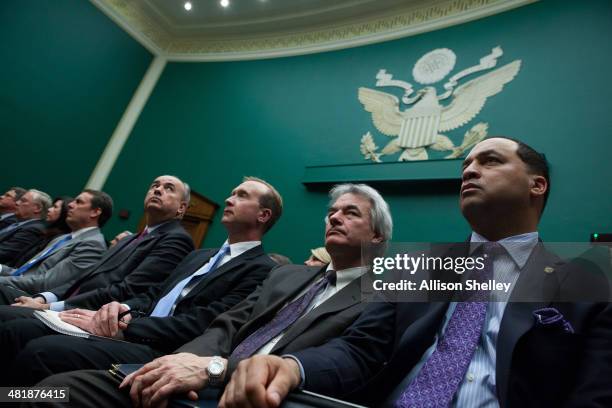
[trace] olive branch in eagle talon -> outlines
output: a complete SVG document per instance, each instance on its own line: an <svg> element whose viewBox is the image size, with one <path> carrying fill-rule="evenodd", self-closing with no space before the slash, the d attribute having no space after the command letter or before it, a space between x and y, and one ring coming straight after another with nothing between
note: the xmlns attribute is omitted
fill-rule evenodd
<svg viewBox="0 0 612 408"><path fill-rule="evenodd" d="M447 136L441 133L459 128L467 124L481 111L489 97L501 92L503 86L516 76L521 66L521 61L517 60L475 78L455 88L459 80L468 75L494 67L498 59L503 53L500 47L495 47L490 54L482 58L479 64L466 69L451 77L444 87L446 91L439 96L434 86L426 86L415 93L413 86L409 82L395 80L384 70L378 71L376 87L399 87L405 91L401 101L404 105L413 105L403 110L400 109L400 99L394 95L376 90L362 87L358 91L358 98L366 110L371 113L374 126L383 134L393 138L379 153L370 131L362 136L360 149L365 159L380 162L380 157L402 151L398 161L428 159L427 147L438 151L452 151L446 158L460 157L464 152L486 136L488 127L487 123L478 123L465 133L464 140L460 146L455 146ZM452 70L452 66L439 68L432 64L431 72L438 75L442 71L441 79ZM441 105L440 101L448 98L452 96L451 102L445 106ZM431 51L443 51L455 58L451 50L443 49Z"/></svg>

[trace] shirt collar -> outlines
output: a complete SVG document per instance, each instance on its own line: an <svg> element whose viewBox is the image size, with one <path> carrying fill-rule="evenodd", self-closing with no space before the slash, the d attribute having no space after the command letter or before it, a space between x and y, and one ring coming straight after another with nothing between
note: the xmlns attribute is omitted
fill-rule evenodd
<svg viewBox="0 0 612 408"><path fill-rule="evenodd" d="M533 249L538 244L539 235L537 231L504 238L498 241L499 244L504 247L504 248L519 268L522 269L527 261ZM481 245L478 245L485 242L489 242L486 238L475 232L472 232L470 242L477 245L471 245L470 254Z"/></svg>
<svg viewBox="0 0 612 408"><path fill-rule="evenodd" d="M232 244L229 244L230 249L230 253L228 255L232 258L239 256L245 252L259 245L261 245L261 241L244 241L236 243ZM224 243L224 245L228 244L227 239Z"/></svg>
<svg viewBox="0 0 612 408"><path fill-rule="evenodd" d="M162 222L153 226L148 226L150 225L145 226L145 229L142 230L147 232L147 234L152 232L154 231L163 225L169 222L170 221L165 221L163 222Z"/></svg>
<svg viewBox="0 0 612 408"><path fill-rule="evenodd" d="M7 213L0 215L0 220L3 220L12 216L14 216L14 213L10 212L12 213Z"/></svg>
<svg viewBox="0 0 612 408"><path fill-rule="evenodd" d="M22 226L35 221L39 221L40 220L35 218L33 219L28 219L23 221L19 221L15 223L15 226Z"/></svg>
<svg viewBox="0 0 612 408"><path fill-rule="evenodd" d="M354 280L360 277L366 273L369 267L364 266L349 268L341 270L334 270L333 263L327 265L326 271L332 270L336 271L336 287L338 291L345 287Z"/></svg>
<svg viewBox="0 0 612 408"><path fill-rule="evenodd" d="M72 232L72 237L73 239L79 236L88 231L95 229L99 228L98 227L92 226L93 227L88 227L82 228L76 231Z"/></svg>

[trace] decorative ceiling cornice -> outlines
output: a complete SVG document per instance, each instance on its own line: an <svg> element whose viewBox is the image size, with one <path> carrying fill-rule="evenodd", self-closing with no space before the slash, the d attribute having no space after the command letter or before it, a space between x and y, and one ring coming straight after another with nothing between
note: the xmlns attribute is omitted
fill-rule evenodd
<svg viewBox="0 0 612 408"><path fill-rule="evenodd" d="M380 14L369 19L345 23L337 26L320 26L289 33L272 32L255 35L250 34L244 38L235 35L230 38L211 38L200 35L173 34L150 16L141 2L132 0L89 0L92 2L154 54L175 61L223 61L271 58L298 55L335 50L386 41L435 30L503 12L538 0L444 0L432 2L428 5L412 2L406 2L406 9L394 10L392 15L381 16Z"/></svg>

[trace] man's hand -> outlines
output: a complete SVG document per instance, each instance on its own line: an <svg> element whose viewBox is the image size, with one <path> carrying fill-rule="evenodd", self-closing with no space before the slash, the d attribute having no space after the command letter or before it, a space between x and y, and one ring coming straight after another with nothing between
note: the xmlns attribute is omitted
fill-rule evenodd
<svg viewBox="0 0 612 408"><path fill-rule="evenodd" d="M74 309L62 312L59 315L62 320L66 322L74 325L95 335L112 338L122 337L120 331L126 328L131 316L127 315L122 318L122 320L118 320L118 314L129 309L115 301L102 306L98 311L93 311L82 309Z"/></svg>
<svg viewBox="0 0 612 408"><path fill-rule="evenodd" d="M63 311L59 313L60 319L65 322L71 324L80 328L92 334L93 326L93 318L96 312L91 310L83 309L70 309L72 310Z"/></svg>
<svg viewBox="0 0 612 408"><path fill-rule="evenodd" d="M21 296L16 298L14 303L10 306L26 307L40 310L44 310L49 309L49 305L45 303L44 298L38 297L33 298L25 296Z"/></svg>
<svg viewBox="0 0 612 408"><path fill-rule="evenodd" d="M212 357L201 357L188 353L179 353L159 358L145 365L137 371L127 376L119 386L121 388L131 385L130 396L134 406L142 406L165 407L171 395L178 393L187 393L188 399L197 400L197 391L207 386L208 377L205 369Z"/></svg>
<svg viewBox="0 0 612 408"><path fill-rule="evenodd" d="M129 310L126 306L116 302L112 302L102 306L97 312L94 318L94 334L107 337L116 337L120 330L125 330L131 318L130 314L125 315L121 320L118 320L118 315L123 312Z"/></svg>
<svg viewBox="0 0 612 408"><path fill-rule="evenodd" d="M224 392L219 404L221 408L245 407L264 408L277 408L289 392L299 386L301 380L299 367L296 361L292 359L269 355L258 355L240 362Z"/></svg>

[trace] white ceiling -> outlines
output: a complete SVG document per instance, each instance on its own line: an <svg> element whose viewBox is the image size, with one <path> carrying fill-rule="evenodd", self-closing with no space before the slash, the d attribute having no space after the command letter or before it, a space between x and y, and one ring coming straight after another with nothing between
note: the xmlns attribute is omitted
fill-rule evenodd
<svg viewBox="0 0 612 408"><path fill-rule="evenodd" d="M218 0L190 0L193 7L187 12L183 6L186 0L90 0L117 23L156 55L162 55L172 60L221 60L254 59L294 55L338 49L398 38L457 24L497 13L532 2L537 0L231 0L228 8L221 7Z"/></svg>

